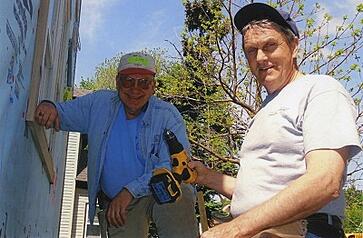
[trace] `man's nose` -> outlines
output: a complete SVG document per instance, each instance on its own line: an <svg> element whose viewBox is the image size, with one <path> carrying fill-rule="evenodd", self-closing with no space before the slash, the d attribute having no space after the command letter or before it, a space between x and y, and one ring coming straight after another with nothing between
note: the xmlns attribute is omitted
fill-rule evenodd
<svg viewBox="0 0 363 238"><path fill-rule="evenodd" d="M257 62L265 61L267 59L267 55L266 54L262 49L258 49L257 52L256 58Z"/></svg>
<svg viewBox="0 0 363 238"><path fill-rule="evenodd" d="M140 80L138 79L134 79L133 78L132 83L130 87L131 88L139 88L139 86Z"/></svg>
<svg viewBox="0 0 363 238"><path fill-rule="evenodd" d="M132 81L131 88L137 88L138 84L138 79L135 79Z"/></svg>

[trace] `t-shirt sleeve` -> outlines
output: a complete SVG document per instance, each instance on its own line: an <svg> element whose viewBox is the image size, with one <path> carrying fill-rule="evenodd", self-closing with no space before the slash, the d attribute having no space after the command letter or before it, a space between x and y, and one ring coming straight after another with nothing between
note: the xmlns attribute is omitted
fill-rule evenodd
<svg viewBox="0 0 363 238"><path fill-rule="evenodd" d="M353 101L347 92L336 81L336 85L333 83L318 86L312 89L308 98L308 102L305 110L303 122L303 132L304 138L305 154L312 150L323 149L337 149L349 146L350 148L350 158L352 157L361 151L361 147L356 123L357 111Z"/></svg>

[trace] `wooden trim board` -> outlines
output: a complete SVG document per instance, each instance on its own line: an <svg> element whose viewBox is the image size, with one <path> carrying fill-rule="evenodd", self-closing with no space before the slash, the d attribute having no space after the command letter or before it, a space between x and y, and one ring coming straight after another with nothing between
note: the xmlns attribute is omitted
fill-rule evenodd
<svg viewBox="0 0 363 238"><path fill-rule="evenodd" d="M26 116L26 120L27 124L31 131L32 136L37 149L44 168L48 177L50 184L54 183L55 179L55 172L54 167L53 160L48 148L48 144L44 129L44 128L38 125L34 120L34 114L36 107L38 103L40 81L42 77L42 73L45 69L43 68L46 46L47 31L48 27L47 20L48 22L49 4L49 0L41 0L38 15L37 27L35 41L35 45L33 63L32 67L30 88L27 112Z"/></svg>
<svg viewBox="0 0 363 238"><path fill-rule="evenodd" d="M35 122L31 121L27 121L27 124L31 131L34 142L38 150L42 164L44 168L50 183L52 185L55 181L55 176L54 165L52 157L48 149L48 146L47 139L44 132L44 127L40 126Z"/></svg>

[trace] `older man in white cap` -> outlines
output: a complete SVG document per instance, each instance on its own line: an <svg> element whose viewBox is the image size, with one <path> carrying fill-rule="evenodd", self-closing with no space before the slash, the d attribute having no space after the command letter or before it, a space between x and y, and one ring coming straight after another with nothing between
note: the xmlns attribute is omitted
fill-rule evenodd
<svg viewBox="0 0 363 238"><path fill-rule="evenodd" d="M94 218L97 197L102 211L98 214L101 221L101 229L111 238L146 238L151 220L155 223L159 237L170 238L188 237L192 238L198 236L197 224L195 214L195 191L191 185L182 184L182 197L177 202L160 205L156 203L150 192L149 183L152 173L155 168L165 167L170 169L171 165L169 152L162 135L165 129L172 130L185 148L189 149L184 121L177 109L172 105L153 96L155 87L155 61L150 55L139 52L123 55L120 60L116 81L117 91L101 90L68 102L58 103L43 100L38 106L35 113L36 121L47 128L53 127L57 130L77 131L88 135L88 174L89 218L92 222Z"/></svg>
<svg viewBox="0 0 363 238"><path fill-rule="evenodd" d="M342 189L346 175L346 166L349 159L361 150L356 124L357 113L354 102L347 91L334 79L326 75L305 75L299 71L296 61L298 48L299 34L296 24L287 12L281 11L263 3L254 3L245 6L238 11L234 19L235 26L243 35L243 49L251 71L258 81L268 92L261 108L252 120L239 153L240 168L236 179L208 169L196 162L192 162L190 166L197 169L198 175L197 183L206 185L231 198L231 213L234 219L202 234L202 238L269 237L343 238L342 219L344 215L344 196Z"/></svg>

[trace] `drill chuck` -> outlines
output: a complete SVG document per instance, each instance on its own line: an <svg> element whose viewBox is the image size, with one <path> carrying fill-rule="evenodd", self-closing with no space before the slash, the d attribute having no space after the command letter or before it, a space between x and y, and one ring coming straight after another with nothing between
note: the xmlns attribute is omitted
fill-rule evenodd
<svg viewBox="0 0 363 238"><path fill-rule="evenodd" d="M169 149L169 152L171 155L182 152L184 149L182 145L177 139L175 135L172 131L166 129L164 132L164 137Z"/></svg>

